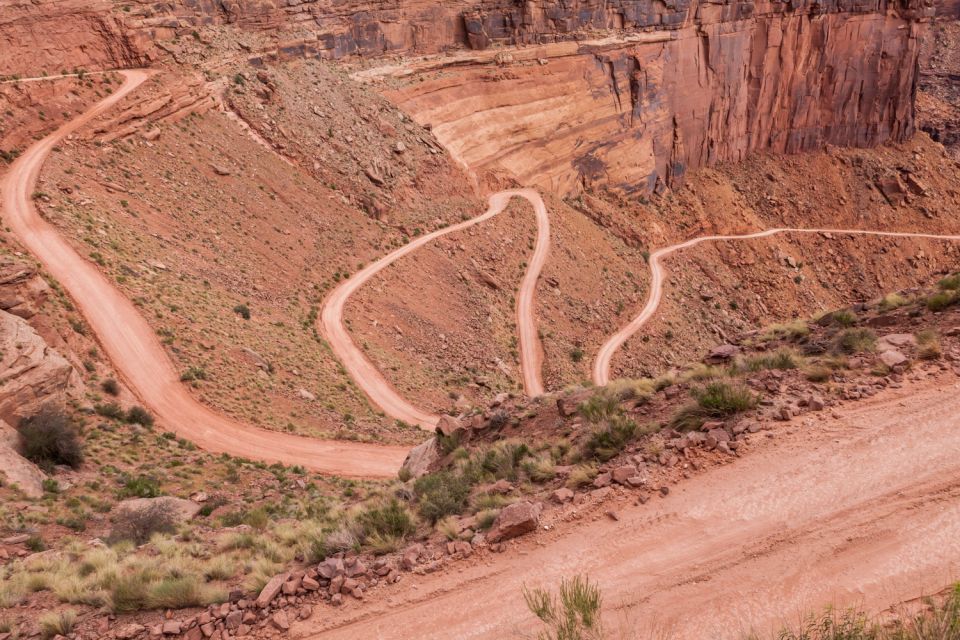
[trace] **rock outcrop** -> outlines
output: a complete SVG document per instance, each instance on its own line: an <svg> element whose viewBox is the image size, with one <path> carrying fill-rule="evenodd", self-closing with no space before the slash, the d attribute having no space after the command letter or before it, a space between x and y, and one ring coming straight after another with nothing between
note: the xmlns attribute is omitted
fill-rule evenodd
<svg viewBox="0 0 960 640"><path fill-rule="evenodd" d="M63 400L74 382L75 371L69 362L47 344L25 320L5 311L0 311L0 419L16 424L22 418L34 414L44 403Z"/></svg>
<svg viewBox="0 0 960 640"><path fill-rule="evenodd" d="M0 471L5 477L5 481L17 485L26 496L37 499L43 495L43 481L48 477L36 465L21 456L18 450L20 438L18 432L4 421L0 420Z"/></svg>
<svg viewBox="0 0 960 640"><path fill-rule="evenodd" d="M454 156L474 170L504 170L521 180L567 196L587 184L627 193L658 191L679 182L689 170L723 161L739 160L756 151L791 153L822 148L825 144L867 146L905 139L914 132L914 104L920 38L928 8L881 3L869 7L841 1L825 11L809 6L786 9L784 4L699 5L695 13L663 15L660 29L623 39L556 44L517 50L508 56L461 64L455 74L443 70L415 73L409 83L387 94L403 109L432 131Z"/></svg>

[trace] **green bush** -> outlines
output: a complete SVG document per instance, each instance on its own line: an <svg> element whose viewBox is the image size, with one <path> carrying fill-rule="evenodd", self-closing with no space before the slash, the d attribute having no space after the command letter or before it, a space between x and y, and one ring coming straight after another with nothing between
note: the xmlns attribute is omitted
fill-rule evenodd
<svg viewBox="0 0 960 640"><path fill-rule="evenodd" d="M83 450L78 431L69 415L63 409L50 405L41 408L37 414L20 422L19 431L23 455L27 458L48 471L56 465L66 465L76 468L83 462Z"/></svg>
<svg viewBox="0 0 960 640"><path fill-rule="evenodd" d="M234 312L240 315L243 319L248 320L251 318L251 312L247 304L237 304L233 309Z"/></svg>
<svg viewBox="0 0 960 640"><path fill-rule="evenodd" d="M637 431L637 424L632 420L621 416L611 420L603 427L594 431L583 446L587 458L607 461L619 454L634 437Z"/></svg>
<svg viewBox="0 0 960 640"><path fill-rule="evenodd" d="M948 290L955 291L960 290L960 274L955 274L944 278L939 281L938 286L943 290Z"/></svg>
<svg viewBox="0 0 960 640"><path fill-rule="evenodd" d="M871 329L863 328L856 329L848 329L839 333L834 340L834 350L841 353L851 354L874 351L876 343L876 335Z"/></svg>
<svg viewBox="0 0 960 640"><path fill-rule="evenodd" d="M410 512L397 498L392 498L387 502L380 505L367 507L358 515L357 519L363 529L365 536L371 536L378 535L382 537L390 537L400 539L406 539L416 531L416 525Z"/></svg>
<svg viewBox="0 0 960 640"><path fill-rule="evenodd" d="M151 586L147 598L147 604L149 608L162 609L178 609L204 605L205 601L203 590L198 578L191 576L172 577L159 581Z"/></svg>
<svg viewBox="0 0 960 640"><path fill-rule="evenodd" d="M414 493L418 500L420 514L432 524L449 515L458 514L465 508L471 489L471 484L466 478L449 471L442 471L423 476L414 483Z"/></svg>
<svg viewBox="0 0 960 640"><path fill-rule="evenodd" d="M146 607L148 584L146 577L138 574L122 574L115 577L110 584L109 597L109 605L112 612L117 613L124 613L137 611Z"/></svg>
<svg viewBox="0 0 960 640"><path fill-rule="evenodd" d="M834 312L824 317L831 323L843 327L851 327L859 320L853 311L845 309L834 311Z"/></svg>
<svg viewBox="0 0 960 640"><path fill-rule="evenodd" d="M936 312L942 311L956 303L960 298L956 292L942 291L931 296L927 299L926 304L927 308L931 311Z"/></svg>
<svg viewBox="0 0 960 640"><path fill-rule="evenodd" d="M602 640L605 636L602 623L602 596L598 585L590 583L589 579L578 575L569 580L562 579L558 598L542 588L530 590L524 586L523 595L528 608L546 627L538 636L538 640Z"/></svg>
<svg viewBox="0 0 960 640"><path fill-rule="evenodd" d="M116 396L120 393L120 388L118 382L111 378L104 380L101 384L101 389L106 393L112 396Z"/></svg>
<svg viewBox="0 0 960 640"><path fill-rule="evenodd" d="M154 423L154 418L147 410L140 406L134 406L128 409L123 420L129 424L139 424L145 427L152 427Z"/></svg>
<svg viewBox="0 0 960 640"><path fill-rule="evenodd" d="M691 390L696 402L683 406L671 420L671 425L674 429L685 431L697 429L708 419L722 419L753 408L757 405L759 399L744 385L719 381L710 383L706 387Z"/></svg>
<svg viewBox="0 0 960 640"><path fill-rule="evenodd" d="M134 478L128 478L119 493L119 498L127 498L131 497L142 498L154 498L162 495L162 491L157 480L149 476L141 475Z"/></svg>
<svg viewBox="0 0 960 640"><path fill-rule="evenodd" d="M123 410L119 404L111 402L112 403L100 404L95 405L94 409L97 414L104 417L117 420L123 420L125 415Z"/></svg>

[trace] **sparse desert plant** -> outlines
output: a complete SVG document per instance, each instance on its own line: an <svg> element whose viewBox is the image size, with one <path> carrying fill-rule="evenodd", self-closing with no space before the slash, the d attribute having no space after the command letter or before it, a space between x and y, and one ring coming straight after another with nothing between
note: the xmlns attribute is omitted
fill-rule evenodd
<svg viewBox="0 0 960 640"><path fill-rule="evenodd" d="M112 402L108 403L94 405L95 412L99 415L108 418L116 420L122 420L125 414L122 408L119 404Z"/></svg>
<svg viewBox="0 0 960 640"><path fill-rule="evenodd" d="M106 393L112 396L117 396L120 391L119 383L113 378L108 378L101 383L101 389Z"/></svg>
<svg viewBox="0 0 960 640"><path fill-rule="evenodd" d="M927 298L926 305L929 310L935 312L943 311L960 300L960 295L955 291L946 290L937 293Z"/></svg>
<svg viewBox="0 0 960 640"><path fill-rule="evenodd" d="M121 510L114 518L110 537L111 541L129 540L136 544L142 544L146 542L156 533L173 533L176 529L177 520L173 504L168 502L156 502L139 509L129 509Z"/></svg>
<svg viewBox="0 0 960 640"><path fill-rule="evenodd" d="M156 479L145 475L126 478L122 487L119 493L120 498L136 497L139 498L154 498L162 495L162 491L159 484Z"/></svg>
<svg viewBox="0 0 960 640"><path fill-rule="evenodd" d="M960 273L958 273L941 279L938 283L938 285L941 290L946 290L955 291L960 290Z"/></svg>
<svg viewBox="0 0 960 640"><path fill-rule="evenodd" d="M838 353L849 354L853 354L874 351L876 344L876 335L871 329L865 328L856 328L854 329L847 329L838 333L834 339L834 351Z"/></svg>
<svg viewBox="0 0 960 640"><path fill-rule="evenodd" d="M710 383L704 387L690 390L696 401L681 408L674 416L671 421L671 427L680 430L691 430L699 428L707 419L713 418L722 419L756 407L759 400L757 396L744 385L719 381Z"/></svg>
<svg viewBox="0 0 960 640"><path fill-rule="evenodd" d="M147 597L147 608L166 609L180 609L188 607L204 605L222 598L222 595L217 592L204 589L198 578L192 575L169 577L159 581L151 585Z"/></svg>
<svg viewBox="0 0 960 640"><path fill-rule="evenodd" d="M49 640L56 636L66 636L72 633L76 622L76 613L71 610L60 610L62 611L50 612L41 614L38 620L40 631L40 636L42 640Z"/></svg>
<svg viewBox="0 0 960 640"><path fill-rule="evenodd" d="M251 313L249 308L247 304L237 304L233 309L234 313L238 314L245 320L249 320L251 317Z"/></svg>
<svg viewBox="0 0 960 640"><path fill-rule="evenodd" d="M825 323L832 324L842 327L851 327L857 323L858 319L857 315L852 310L846 309L841 309L825 315L820 321Z"/></svg>
<svg viewBox="0 0 960 640"><path fill-rule="evenodd" d="M358 515L357 519L363 530L364 535L370 537L378 536L382 538L394 538L402 541L406 539L416 531L416 524L412 515L407 507L394 497L386 502L365 507Z"/></svg>
<svg viewBox="0 0 960 640"><path fill-rule="evenodd" d="M761 370L772 369L786 370L798 368L800 361L800 357L793 351L789 349L779 349L775 353L769 354L758 354L748 357L739 359L733 367L737 370L751 372L756 372Z"/></svg>
<svg viewBox="0 0 960 640"><path fill-rule="evenodd" d="M910 300L898 293L894 292L886 294L879 302L878 307L880 311L885 312L893 310L904 306L908 304Z"/></svg>
<svg viewBox="0 0 960 640"><path fill-rule="evenodd" d="M83 449L77 428L68 414L61 408L51 405L45 405L34 415L22 421L19 426L19 430L23 455L43 468L49 470L60 464L77 467L83 462Z"/></svg>
<svg viewBox="0 0 960 640"><path fill-rule="evenodd" d="M915 334L918 346L918 355L921 359L930 360L939 359L942 353L939 334L933 329L921 330Z"/></svg>
<svg viewBox="0 0 960 640"><path fill-rule="evenodd" d="M788 323L774 324L767 327L761 335L762 340L767 341L775 339L784 338L795 341L800 340L808 336L810 332L807 322L803 320L797 319Z"/></svg>
<svg viewBox="0 0 960 640"><path fill-rule="evenodd" d="M453 516L448 516L437 522L435 529L448 540L453 541L458 539L460 530L457 519Z"/></svg>
<svg viewBox="0 0 960 640"><path fill-rule="evenodd" d="M154 423L154 418L147 410L140 406L133 406L127 410L124 416L124 421L130 424L139 424L145 427L151 427Z"/></svg>
<svg viewBox="0 0 960 640"><path fill-rule="evenodd" d="M528 608L546 627L537 635L538 640L602 640L604 636L601 614L602 596L600 589L586 577L577 575L570 579L562 579L558 597L543 589L533 589L523 588L523 595Z"/></svg>
<svg viewBox="0 0 960 640"><path fill-rule="evenodd" d="M476 514L477 529L484 531L490 529L499 514L500 509L484 509Z"/></svg>
<svg viewBox="0 0 960 640"><path fill-rule="evenodd" d="M583 417L590 422L596 424L606 421L623 414L619 398L602 390L594 394L587 400L579 405L578 410Z"/></svg>
<svg viewBox="0 0 960 640"><path fill-rule="evenodd" d="M598 470L596 466L592 464L582 464L574 467L571 471L567 478L567 486L571 488L578 488L586 485L592 482L598 474Z"/></svg>
<svg viewBox="0 0 960 640"><path fill-rule="evenodd" d="M620 453L637 432L637 424L632 420L623 416L617 416L608 421L604 426L592 432L584 446L584 452L586 457L604 462L611 459Z"/></svg>
<svg viewBox="0 0 960 640"><path fill-rule="evenodd" d="M414 483L414 492L419 502L419 513L432 524L446 516L460 513L466 505L471 489L471 483L464 477L446 470L423 476Z"/></svg>
<svg viewBox="0 0 960 640"><path fill-rule="evenodd" d="M832 369L822 364L812 364L804 369L804 375L809 382L822 383L828 381L832 374Z"/></svg>

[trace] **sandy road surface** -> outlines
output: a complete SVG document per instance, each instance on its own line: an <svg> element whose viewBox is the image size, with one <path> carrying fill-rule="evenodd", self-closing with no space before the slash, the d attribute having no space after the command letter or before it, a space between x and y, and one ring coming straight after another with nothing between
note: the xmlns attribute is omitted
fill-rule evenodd
<svg viewBox="0 0 960 640"><path fill-rule="evenodd" d="M627 340L639 331L655 314L661 303L663 284L667 274L661 260L677 252L705 242L746 240L767 237L784 233L829 233L839 235L853 235L933 239L949 241L960 241L960 235L942 235L923 233L843 229L771 228L767 230L741 235L714 235L699 237L674 245L662 248L651 254L649 262L651 277L651 284L646 303L639 314L609 338L600 348L594 362L592 374L593 383L601 387L609 382L612 358Z"/></svg>
<svg viewBox="0 0 960 640"><path fill-rule="evenodd" d="M537 241L519 290L516 309L523 382L527 395L536 396L543 393L541 374L542 352L534 310L534 302L537 280L549 253L549 219L544 202L534 189L519 189L498 192L490 196L488 209L481 215L422 236L372 263L356 273L333 290L324 303L319 320L322 333L339 359L355 382L374 403L390 417L431 430L436 426L439 416L417 407L399 395L352 339L343 322L344 307L350 296L375 275L401 258L417 250L438 237L462 230L489 219L503 211L512 197L523 197L533 205L537 223Z"/></svg>
<svg viewBox="0 0 960 640"><path fill-rule="evenodd" d="M810 427L795 421L790 436L781 426L777 441L677 485L666 499L656 498L646 505L619 507L620 521L585 518L582 524L566 523L490 560L462 562L455 570L424 576L406 575L398 588L386 589L366 602L298 625L295 637L330 640L511 638L535 628L520 596L522 584L555 587L562 577L584 571L601 584L608 607L608 627L624 619L639 633L626 637L689 640L739 639L751 628L764 632L827 604L860 605L873 612L923 593L934 593L960 575L960 385L951 373L941 380L885 393L881 397L842 407L835 421L824 414Z"/></svg>
<svg viewBox="0 0 960 640"><path fill-rule="evenodd" d="M192 441L206 450L273 462L277 461L331 474L370 477L389 477L396 473L406 454L408 448L335 441L323 441L264 430L236 422L218 414L194 399L180 382L178 374L152 329L132 303L92 264L78 255L56 229L42 219L32 203L31 196L44 160L59 141L111 107L137 88L149 75L143 71L124 71L125 82L117 91L88 111L29 148L11 167L2 181L3 219L19 240L65 288L93 330L104 350L126 383L166 428Z"/></svg>

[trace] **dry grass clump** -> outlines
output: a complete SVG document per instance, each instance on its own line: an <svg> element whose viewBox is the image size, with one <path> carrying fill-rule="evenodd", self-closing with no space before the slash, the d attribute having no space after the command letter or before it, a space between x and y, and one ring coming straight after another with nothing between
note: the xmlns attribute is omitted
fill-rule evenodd
<svg viewBox="0 0 960 640"><path fill-rule="evenodd" d="M803 320L797 319L787 323L769 325L761 334L760 339L764 341L770 341L776 339L788 339L794 341L798 341L805 338L809 335L810 331L808 324Z"/></svg>
<svg viewBox="0 0 960 640"><path fill-rule="evenodd" d="M917 340L918 350L918 357L925 360L934 360L941 357L942 351L940 341L940 337L937 331L933 329L928 329L917 332L915 336Z"/></svg>
<svg viewBox="0 0 960 640"><path fill-rule="evenodd" d="M671 427L680 430L693 430L698 428L709 419L722 419L753 408L758 404L759 398L743 384L719 381L710 383L704 387L690 390L695 401L681 408L671 420Z"/></svg>

